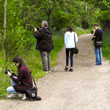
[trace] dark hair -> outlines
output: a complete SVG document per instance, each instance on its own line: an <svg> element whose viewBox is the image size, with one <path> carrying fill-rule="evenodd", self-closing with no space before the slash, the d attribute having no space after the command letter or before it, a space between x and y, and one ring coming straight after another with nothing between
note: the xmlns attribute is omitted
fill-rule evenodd
<svg viewBox="0 0 110 110"><path fill-rule="evenodd" d="M97 24L95 24L93 25L99 27L99 25Z"/></svg>
<svg viewBox="0 0 110 110"><path fill-rule="evenodd" d="M68 26L67 29L67 31L73 32L74 30L72 26Z"/></svg>
<svg viewBox="0 0 110 110"><path fill-rule="evenodd" d="M12 62L17 63L19 63L18 70L23 66L25 66L25 64L21 57L19 56L15 56L17 57L13 58Z"/></svg>

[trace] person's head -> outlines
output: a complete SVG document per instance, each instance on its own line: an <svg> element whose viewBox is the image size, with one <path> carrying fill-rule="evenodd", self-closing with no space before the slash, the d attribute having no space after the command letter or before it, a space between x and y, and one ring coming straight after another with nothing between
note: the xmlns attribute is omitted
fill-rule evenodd
<svg viewBox="0 0 110 110"><path fill-rule="evenodd" d="M67 31L72 32L74 32L74 30L72 26L68 26L67 29Z"/></svg>
<svg viewBox="0 0 110 110"><path fill-rule="evenodd" d="M98 24L94 24L94 28L96 31L99 27L99 25Z"/></svg>
<svg viewBox="0 0 110 110"><path fill-rule="evenodd" d="M43 19L41 26L42 28L47 27L48 27L48 22L44 20Z"/></svg>
<svg viewBox="0 0 110 110"><path fill-rule="evenodd" d="M20 56L16 56L15 59L14 57L12 61L16 64L15 65L18 69L19 70L22 66L26 65L25 64L21 57Z"/></svg>

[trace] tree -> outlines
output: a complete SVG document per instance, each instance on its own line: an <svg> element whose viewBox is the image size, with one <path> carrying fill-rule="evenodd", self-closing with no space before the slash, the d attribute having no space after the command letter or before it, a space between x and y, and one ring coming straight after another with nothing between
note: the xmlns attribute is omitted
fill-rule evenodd
<svg viewBox="0 0 110 110"><path fill-rule="evenodd" d="M6 57L6 52L5 48L6 44L6 25L7 21L6 23L7 19L6 20L7 16L7 0L5 0L4 9L4 28L3 41L3 45L2 43L3 47L3 54L5 59Z"/></svg>
<svg viewBox="0 0 110 110"><path fill-rule="evenodd" d="M94 0L87 0L88 3L92 3L93 4L95 8L100 9L100 14L98 18L97 17L97 21L100 21L101 26L105 29L110 29L110 0L96 0L98 1ZM96 16L98 15L96 14L95 14Z"/></svg>

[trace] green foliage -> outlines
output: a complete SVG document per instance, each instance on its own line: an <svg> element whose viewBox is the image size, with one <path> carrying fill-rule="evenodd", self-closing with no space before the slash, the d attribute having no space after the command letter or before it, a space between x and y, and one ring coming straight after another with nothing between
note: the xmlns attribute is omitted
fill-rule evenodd
<svg viewBox="0 0 110 110"><path fill-rule="evenodd" d="M2 33L0 33L0 51L2 48Z"/></svg>
<svg viewBox="0 0 110 110"><path fill-rule="evenodd" d="M32 32L24 30L25 29L21 26L17 26L15 30L11 29L13 30L7 30L7 36L6 43L7 57L11 57L12 55L12 57L16 55L21 55L25 52L29 51L30 47L33 46L34 39L32 35Z"/></svg>
<svg viewBox="0 0 110 110"><path fill-rule="evenodd" d="M8 0L7 3L7 25L5 49L6 51L6 56L11 58L16 55L22 55L25 53L23 52L28 52L32 46L33 46L34 42L33 38L31 37L33 33L33 28L36 27L40 27L42 19L43 20L48 20L49 24L50 27L54 30L60 31L63 27L64 28L69 25L73 25L81 27L82 26L87 24L88 26L85 27L91 26L97 21L98 21L99 16L104 25L105 26L108 20L110 13L109 15L108 11L103 11L103 13L101 12L99 8L101 6L98 4L98 8L96 7L94 8L95 5L94 2L87 0L90 3L88 3L84 0L54 0L56 1L50 0L36 0L38 1L32 0L18 0L20 1L14 0ZM3 31L3 20L4 22L3 16L4 12L3 8L5 3L0 0L0 2L3 2L0 5L1 14L0 15L0 41L2 41ZM108 10L109 6L108 2L101 2L101 1L97 3L101 3L106 7L106 5ZM106 22L103 20L105 20L104 15L105 15L108 14L107 19L106 17ZM0 49L2 46L0 42L0 44Z"/></svg>
<svg viewBox="0 0 110 110"><path fill-rule="evenodd" d="M103 56L110 60L110 32L109 31L105 31L104 33L103 40Z"/></svg>
<svg viewBox="0 0 110 110"><path fill-rule="evenodd" d="M96 7L96 9L100 9L99 16L98 18L97 16L97 21L99 21L99 22L104 29L110 29L110 24L109 26L110 22L110 0L97 0L97 3L96 0L87 0L87 2L91 3L95 6L93 7ZM96 14L95 14L96 16L98 15Z"/></svg>
<svg viewBox="0 0 110 110"><path fill-rule="evenodd" d="M90 29L85 29L87 30L77 27L75 27L75 30L78 35L89 34L90 34Z"/></svg>
<svg viewBox="0 0 110 110"><path fill-rule="evenodd" d="M4 7L4 1L2 0L0 0L0 51L2 48L2 42L3 30L3 25L4 19L3 21L4 9L3 11Z"/></svg>
<svg viewBox="0 0 110 110"><path fill-rule="evenodd" d="M71 25L72 21L69 19L71 19L70 15L60 10L56 10L52 13L51 18L52 24L52 28L54 28L58 31L62 29L63 28L67 27L67 26ZM59 26L59 24L60 24L60 25Z"/></svg>

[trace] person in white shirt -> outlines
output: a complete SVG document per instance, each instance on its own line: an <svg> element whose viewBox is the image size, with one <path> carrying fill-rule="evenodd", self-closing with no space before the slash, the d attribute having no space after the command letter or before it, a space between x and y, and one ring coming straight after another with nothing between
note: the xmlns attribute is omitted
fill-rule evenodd
<svg viewBox="0 0 110 110"><path fill-rule="evenodd" d="M73 69L73 55L74 51L73 53L75 46L75 45L78 41L77 33L75 32L74 31L73 27L71 26L70 25L67 29L67 30L64 36L64 39L66 51L66 64L65 71L68 71L69 58L70 56L70 67L69 71L71 71L72 73ZM76 42L76 43L75 44L75 42Z"/></svg>

